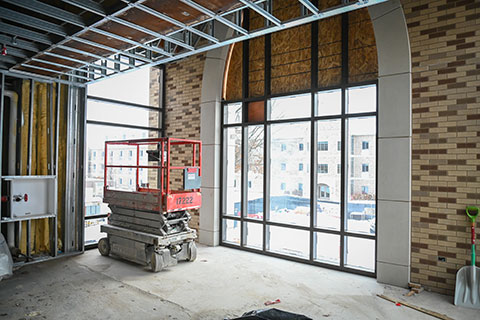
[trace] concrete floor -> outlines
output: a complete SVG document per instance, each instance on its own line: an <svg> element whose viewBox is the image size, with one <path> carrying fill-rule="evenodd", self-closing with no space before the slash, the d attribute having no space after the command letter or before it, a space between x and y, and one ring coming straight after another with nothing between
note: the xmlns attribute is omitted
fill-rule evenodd
<svg viewBox="0 0 480 320"><path fill-rule="evenodd" d="M429 316L403 306L398 306L375 296L379 293L459 319L480 319L480 313L476 310L454 307L452 297L426 292L410 297L405 297L406 289L378 284L375 279L287 261L223 247L206 247L200 246L197 259L194 263L185 262L159 273L153 273L138 265L114 258L100 256L97 250L89 250L83 255L27 266L17 270L13 277L0 282L0 320L5 319L221 319L238 317L247 311L266 308L263 303L268 300L280 299L281 303L274 306L279 309L303 314L315 319L434 319Z"/></svg>

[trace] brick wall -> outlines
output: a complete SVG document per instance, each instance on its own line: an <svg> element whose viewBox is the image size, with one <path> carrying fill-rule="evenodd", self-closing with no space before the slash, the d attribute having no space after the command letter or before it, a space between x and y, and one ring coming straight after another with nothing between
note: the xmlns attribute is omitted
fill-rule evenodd
<svg viewBox="0 0 480 320"><path fill-rule="evenodd" d="M465 205L480 205L480 2L476 0L426 0L403 0L403 4L410 37L412 64L413 132L412 151L412 259L411 280L440 293L453 294L455 289L455 275L459 268L470 263L470 236L465 209Z"/></svg>
<svg viewBox="0 0 480 320"><path fill-rule="evenodd" d="M201 87L205 57L205 54L200 54L175 62L168 64L166 68L166 137L200 139L200 109ZM150 101L153 105L158 105L159 93L159 87L158 82L159 70L152 67L150 78L151 78ZM191 151L182 148L172 149L172 155L171 160L173 165L182 163L191 164L186 160L191 161ZM180 189L182 184L183 179L179 171L173 174L171 186L174 189ZM199 217L198 211L191 211L192 217L190 224L192 228L198 229ZM151 121L158 121L155 117L151 117Z"/></svg>

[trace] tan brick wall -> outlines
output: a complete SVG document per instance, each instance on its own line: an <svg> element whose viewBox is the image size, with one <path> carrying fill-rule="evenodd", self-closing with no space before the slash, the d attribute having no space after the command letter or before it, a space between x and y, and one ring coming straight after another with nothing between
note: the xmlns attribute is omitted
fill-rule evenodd
<svg viewBox="0 0 480 320"><path fill-rule="evenodd" d="M465 205L480 205L480 2L475 0L454 1L450 0L403 0L403 4L410 37L412 64L413 132L412 151L412 259L411 280L440 293L453 294L455 287L455 274L459 268L470 263L470 235L465 209Z"/></svg>
<svg viewBox="0 0 480 320"><path fill-rule="evenodd" d="M169 63L166 68L166 136L169 137L189 139L200 139L200 109L201 87L205 57L205 54L200 54L181 60L177 62ZM183 148L172 149L171 156L172 165L183 163L189 165L191 160L191 151ZM158 105L159 93L159 86L158 82L159 70L153 67L151 71L150 103L154 105ZM171 186L174 189L181 189L182 178L179 170L173 174ZM199 217L199 211L191 211L192 217L190 224L192 228L198 229ZM152 117L150 121L158 121L158 119Z"/></svg>

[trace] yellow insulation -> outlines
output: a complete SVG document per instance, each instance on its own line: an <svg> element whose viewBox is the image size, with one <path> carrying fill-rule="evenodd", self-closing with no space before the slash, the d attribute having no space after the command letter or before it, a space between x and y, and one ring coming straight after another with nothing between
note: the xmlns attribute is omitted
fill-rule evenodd
<svg viewBox="0 0 480 320"><path fill-rule="evenodd" d="M48 134L50 106L49 101L49 86L45 83L35 83L34 91L33 112L32 141L32 175L48 175L48 157L49 139ZM65 174L66 116L66 87L62 86L60 105L60 127L58 175L58 219L57 224L59 239L62 234L61 224L62 226L64 208ZM22 82L22 92L21 107L24 119L21 131L21 148L22 160L21 175L27 175L28 153L28 131L31 120L29 116L30 83L27 79ZM50 230L49 219L37 219L31 221L31 241L30 245L33 255L50 251ZM26 253L26 236L27 222L22 222L22 230L20 248L22 253ZM53 113L51 116L53 120L53 126L52 135L55 136L56 107L55 98L55 94L52 95ZM59 250L61 250L61 241L59 240Z"/></svg>

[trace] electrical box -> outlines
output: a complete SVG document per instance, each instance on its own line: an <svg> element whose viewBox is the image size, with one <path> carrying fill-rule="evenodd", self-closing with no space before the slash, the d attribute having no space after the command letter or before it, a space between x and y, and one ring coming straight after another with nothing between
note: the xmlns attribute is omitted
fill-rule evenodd
<svg viewBox="0 0 480 320"><path fill-rule="evenodd" d="M199 168L197 167L188 167L184 169L184 187L183 185L184 190L200 189L201 187L201 178L199 175Z"/></svg>
<svg viewBox="0 0 480 320"><path fill-rule="evenodd" d="M7 214L2 214L2 220L27 220L32 218L47 217L51 217L56 216L56 207L57 195L56 176L5 176L1 178L6 185L7 197Z"/></svg>

